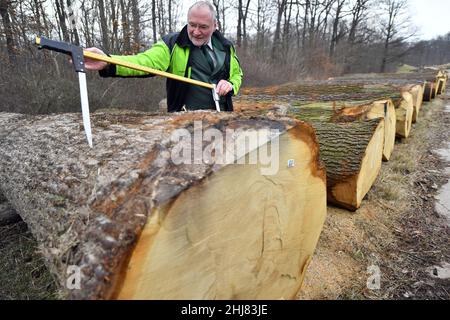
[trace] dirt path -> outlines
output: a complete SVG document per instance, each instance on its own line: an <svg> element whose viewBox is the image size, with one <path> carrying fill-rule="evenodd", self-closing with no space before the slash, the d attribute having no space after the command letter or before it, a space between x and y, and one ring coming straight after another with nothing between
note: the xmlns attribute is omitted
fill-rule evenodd
<svg viewBox="0 0 450 320"><path fill-rule="evenodd" d="M448 180L450 174L446 169L449 165L439 155L438 149L442 149L450 139L450 112L445 112L445 106L450 104L450 100L437 99L432 103L425 104L418 123L414 125L411 137L406 140L397 142L391 161L384 164L374 188L369 192L363 205L355 214L329 206L327 219L314 257L307 273L299 299L450 299L450 282L448 271L450 260L450 232L449 221L435 210L435 197ZM41 259L35 242L23 221L5 226L0 226L0 299L57 299L56 285Z"/></svg>

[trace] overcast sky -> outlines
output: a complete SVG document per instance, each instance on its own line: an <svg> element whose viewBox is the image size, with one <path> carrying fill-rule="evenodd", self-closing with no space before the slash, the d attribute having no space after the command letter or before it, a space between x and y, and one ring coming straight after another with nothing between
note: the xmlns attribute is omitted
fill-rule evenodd
<svg viewBox="0 0 450 320"><path fill-rule="evenodd" d="M413 21L418 27L418 35L420 39L430 39L440 35L443 35L450 32L450 0L409 0L410 4L411 14Z"/></svg>

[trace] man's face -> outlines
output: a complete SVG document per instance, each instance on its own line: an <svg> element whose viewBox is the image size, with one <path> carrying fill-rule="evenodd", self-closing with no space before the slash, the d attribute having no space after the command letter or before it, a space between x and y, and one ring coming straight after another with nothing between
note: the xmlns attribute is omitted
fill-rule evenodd
<svg viewBox="0 0 450 320"><path fill-rule="evenodd" d="M199 47L207 43L216 29L216 25L209 9L204 7L194 8L190 11L188 18L188 34L189 38L195 46Z"/></svg>

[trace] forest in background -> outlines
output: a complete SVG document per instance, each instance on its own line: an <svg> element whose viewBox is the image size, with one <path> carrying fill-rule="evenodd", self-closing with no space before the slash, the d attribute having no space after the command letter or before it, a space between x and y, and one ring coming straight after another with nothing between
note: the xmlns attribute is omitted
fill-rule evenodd
<svg viewBox="0 0 450 320"><path fill-rule="evenodd" d="M388 72L395 71L400 64L420 66L450 63L450 33L429 41L417 41L417 35L420 31L414 25L414 17L409 16L408 0L301 0L297 1L277 0L212 0L216 9L219 29L234 42L245 73L244 85L251 86L273 85L301 79L323 79L349 73ZM79 110L79 96L76 76L65 56L47 51L38 51L34 43L37 35L68 42L87 47L95 46L114 54L133 54L146 50L164 34L180 30L186 22L185 10L186 4L178 0L0 0L0 69L2 76L0 83L0 111L34 113L71 112ZM159 101L165 96L164 80L159 78L137 79L102 79L92 72L87 75L91 109L108 108L129 108L155 112Z"/></svg>

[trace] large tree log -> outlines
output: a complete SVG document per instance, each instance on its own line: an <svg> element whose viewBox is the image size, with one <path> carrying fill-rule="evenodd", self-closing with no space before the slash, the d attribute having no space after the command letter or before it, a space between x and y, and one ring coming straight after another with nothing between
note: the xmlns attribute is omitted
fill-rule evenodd
<svg viewBox="0 0 450 320"><path fill-rule="evenodd" d="M383 161L389 161L393 151L395 143L397 118L395 106L390 98L386 100L359 102L355 103L351 101L340 102L339 104L327 102L308 103L294 108L294 113L302 112L309 115L302 118L306 121L313 120L319 120L325 122L351 122L351 121L383 118L385 123L384 128L385 132L383 146ZM261 113L265 113L269 110L284 108L288 113L292 106L286 103L262 102L257 102L241 99L234 104L237 111L247 114Z"/></svg>
<svg viewBox="0 0 450 320"><path fill-rule="evenodd" d="M312 126L289 118L271 117L245 117L233 114L200 112L182 115L154 116L138 113L114 114L93 114L94 149L90 149L85 141L80 114L69 114L46 116L30 116L0 113L0 189L25 221L36 238L51 270L59 279L63 296L80 299L129 298L186 299L273 299L294 297L299 289L319 236L326 213L326 173L319 160L319 148ZM272 148L272 155L279 155L279 169L272 174L262 171L270 167L260 159L255 165L202 160L197 164L175 164L174 157L187 149L194 154L214 154L217 158L219 149L212 151L209 142L190 146L188 138L181 146L174 139L174 133L200 135L208 133L222 134L235 132L225 144L224 151L238 143L238 150L242 150L247 133L279 132L279 154ZM264 146L277 146L275 137L270 143L263 139L254 144L254 136L250 136L250 149L247 159L263 154ZM69 276L70 266L80 267L80 290L71 290L65 286Z"/></svg>
<svg viewBox="0 0 450 320"><path fill-rule="evenodd" d="M422 107L424 92L424 84L422 85L410 85L405 87L404 90L405 91L409 92L412 96L413 102L413 108L412 123L416 123L418 121L421 107Z"/></svg>
<svg viewBox="0 0 450 320"><path fill-rule="evenodd" d="M395 143L397 119L396 110L391 99L383 100L375 101L369 104L352 106L346 106L340 110L335 118L335 122L339 122L339 118L343 116L350 116L350 119L355 119L362 120L382 118L384 119L384 131L383 154L383 161L389 161L393 151Z"/></svg>
<svg viewBox="0 0 450 320"><path fill-rule="evenodd" d="M427 81L425 84L424 90L423 101L428 102L432 101L433 98L434 100L435 94L435 82L433 81Z"/></svg>
<svg viewBox="0 0 450 320"><path fill-rule="evenodd" d="M403 91L399 97L393 99L394 106L396 111L396 133L398 137L404 138L408 138L410 134L412 127L412 122L414 110L414 103L412 94L408 92Z"/></svg>
<svg viewBox="0 0 450 320"><path fill-rule="evenodd" d="M446 86L448 81L448 76L447 72L440 71L437 76L437 82L436 91L436 95L440 95L444 93L445 93Z"/></svg>
<svg viewBox="0 0 450 320"><path fill-rule="evenodd" d="M359 208L364 197L370 189L375 181L381 168L383 151L384 129L385 122L383 118L378 118L362 121L358 120L345 123L324 121L325 117L314 110L307 111L302 108L293 113L296 117L312 124L319 140L321 158L324 162L327 170L327 198L329 202L347 209L354 211Z"/></svg>
<svg viewBox="0 0 450 320"><path fill-rule="evenodd" d="M405 91L405 85L393 85L382 83L370 83L366 84L358 83L339 83L339 79L334 82L326 83L321 82L299 83L294 83L283 85L278 87L256 88L251 88L243 90L244 98L250 100L266 99L272 95L272 99L276 98L281 100L288 101L292 104L302 104L314 101L326 102L331 101L339 105L345 102L360 103L368 104L368 100L372 102L377 101L391 99L394 101L397 117L396 131L398 136L403 137L408 137L410 132L414 107L414 102L411 93ZM413 87L407 87L408 91Z"/></svg>
<svg viewBox="0 0 450 320"><path fill-rule="evenodd" d="M394 144L396 120L394 107L391 100L380 101L372 105L348 106L339 109L328 103L313 103L294 107L287 104L260 103L256 105L250 102L241 100L236 104L238 109L242 112L251 114L273 112L287 114L312 124L319 140L321 158L324 162L327 170L327 198L328 202L353 211L359 208L363 199L375 181L379 173L385 148L385 118L389 121L389 125L394 131L390 133L389 140ZM389 111L394 116L382 118Z"/></svg>

